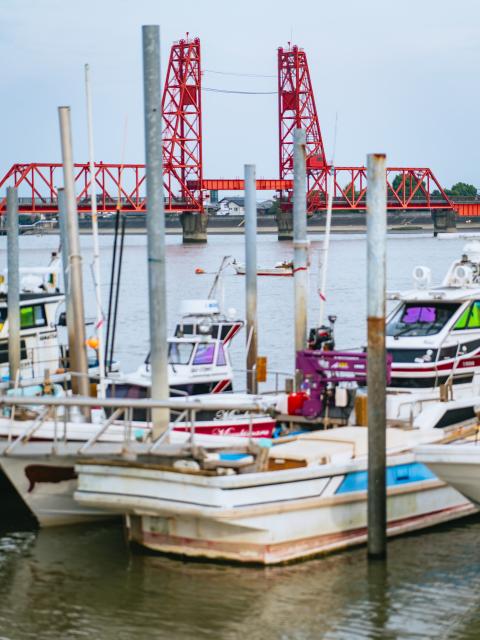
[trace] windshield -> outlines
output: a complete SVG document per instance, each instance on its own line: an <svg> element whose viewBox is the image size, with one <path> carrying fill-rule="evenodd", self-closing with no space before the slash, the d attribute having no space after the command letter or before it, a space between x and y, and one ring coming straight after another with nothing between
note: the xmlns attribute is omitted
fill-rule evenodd
<svg viewBox="0 0 480 640"><path fill-rule="evenodd" d="M169 364L173 364L184 365L189 364L194 347L194 343L175 343L169 343L168 360Z"/></svg>
<svg viewBox="0 0 480 640"><path fill-rule="evenodd" d="M213 364L214 355L215 349L215 343L208 343L206 344L200 344L198 345L193 364L196 365L209 365Z"/></svg>
<svg viewBox="0 0 480 640"><path fill-rule="evenodd" d="M456 303L437 303L431 302L425 303L413 302L402 304L389 321L386 328L386 335L395 337L404 336L424 336L436 334L441 330L457 310L460 305Z"/></svg>

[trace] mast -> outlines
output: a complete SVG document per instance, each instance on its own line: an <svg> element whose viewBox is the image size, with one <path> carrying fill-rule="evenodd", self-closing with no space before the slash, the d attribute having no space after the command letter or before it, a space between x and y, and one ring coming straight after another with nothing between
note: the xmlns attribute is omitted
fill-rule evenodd
<svg viewBox="0 0 480 640"><path fill-rule="evenodd" d="M88 64L85 64L85 81L88 139L90 181L90 196L91 202L93 251L92 268L94 284L96 307L96 322L95 327L98 344L97 349L97 355L99 370L99 383L97 393L100 398L105 397L105 347L103 337L103 328L104 318L102 310L101 295L101 284L100 255L97 210L96 187L94 156L93 122L92 109L92 103L90 83L90 68Z"/></svg>

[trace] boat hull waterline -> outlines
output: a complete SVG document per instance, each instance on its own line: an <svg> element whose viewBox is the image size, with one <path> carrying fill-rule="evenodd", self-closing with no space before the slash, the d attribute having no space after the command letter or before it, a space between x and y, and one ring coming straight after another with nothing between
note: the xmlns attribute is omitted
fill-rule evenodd
<svg viewBox="0 0 480 640"><path fill-rule="evenodd" d="M343 492L342 486L350 470L330 475L324 470L314 472L310 469L262 473L261 484L251 476L203 477L150 469L146 466L126 469L84 463L80 468L79 486L75 496L80 505L95 505L125 513L129 540L152 551L201 558L268 565L289 562L343 549L364 543L367 536L367 494L365 490ZM387 488L388 536L394 536L431 526L474 513L476 508L456 491L431 475L427 479L411 482L399 482ZM413 465L413 455L401 463ZM117 491L120 479L122 492Z"/></svg>

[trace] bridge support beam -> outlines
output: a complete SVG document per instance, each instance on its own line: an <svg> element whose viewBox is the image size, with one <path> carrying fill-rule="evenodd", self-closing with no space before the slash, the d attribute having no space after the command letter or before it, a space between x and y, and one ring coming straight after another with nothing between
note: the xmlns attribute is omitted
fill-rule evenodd
<svg viewBox="0 0 480 640"><path fill-rule="evenodd" d="M436 236L439 232L443 233L454 232L456 231L456 222L455 211L447 209L440 209L438 210L434 210L433 209L431 213L434 227L434 236Z"/></svg>
<svg viewBox="0 0 480 640"><path fill-rule="evenodd" d="M208 216L204 214L189 212L184 212L180 214L180 220L183 231L183 244L198 243L207 243L207 232Z"/></svg>
<svg viewBox="0 0 480 640"><path fill-rule="evenodd" d="M276 215L276 219L278 231L278 240L281 241L287 240L288 241L293 241L293 215L292 211L278 211Z"/></svg>

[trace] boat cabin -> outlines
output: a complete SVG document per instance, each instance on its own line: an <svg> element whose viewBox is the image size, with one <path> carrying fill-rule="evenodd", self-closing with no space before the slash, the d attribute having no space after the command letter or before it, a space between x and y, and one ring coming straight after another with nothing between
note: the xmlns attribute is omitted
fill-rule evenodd
<svg viewBox="0 0 480 640"><path fill-rule="evenodd" d="M168 343L168 371L170 391L171 395L194 395L210 393L218 393L232 390L233 372L228 351L223 341L209 336L192 336L183 338L169 338ZM109 387L112 395L118 397L145 398L150 396L151 376L150 353L144 363L135 373L122 375L110 383Z"/></svg>
<svg viewBox="0 0 480 640"><path fill-rule="evenodd" d="M47 368L51 373L56 371L61 365L62 355L59 343L57 327L60 313L60 307L64 302L64 296L60 292L57 286L58 266L58 259L54 258L49 267L25 268L20 268L20 347L21 351L20 378L25 379L42 377ZM9 377L8 338L9 333L8 318L8 304L7 275L5 271L0 277L0 374L3 381L7 381Z"/></svg>
<svg viewBox="0 0 480 640"><path fill-rule="evenodd" d="M386 347L392 358L392 373L391 388L427 388L436 387L447 382L458 385L480 382L480 291L480 243L469 242L460 260L453 263L441 285L437 287L430 286L430 271L424 267L416 267L413 274L416 288L407 292L389 294L389 298L398 302L387 318L386 333Z"/></svg>

